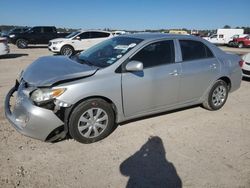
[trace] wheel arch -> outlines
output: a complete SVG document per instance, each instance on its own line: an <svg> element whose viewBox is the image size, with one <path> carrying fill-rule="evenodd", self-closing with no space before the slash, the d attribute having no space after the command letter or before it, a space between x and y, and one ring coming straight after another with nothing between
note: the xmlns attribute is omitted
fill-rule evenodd
<svg viewBox="0 0 250 188"><path fill-rule="evenodd" d="M90 99L101 99L105 101L110 104L114 112L115 120L116 123L117 121L117 117L118 117L117 115L118 111L116 106L114 102L110 99L106 97L98 95L96 95L92 96L86 97L80 100L73 105L72 106L72 107L68 109L65 113L64 122L65 120L65 126L66 126L68 127L64 127L68 130L69 127L68 126L69 119L74 109L81 103Z"/></svg>
<svg viewBox="0 0 250 188"><path fill-rule="evenodd" d="M29 44L29 40L27 38L23 37L18 37L17 40L16 38L14 43L17 45L17 41L20 40L24 40L28 43L26 44Z"/></svg>
<svg viewBox="0 0 250 188"><path fill-rule="evenodd" d="M60 51L61 51L63 47L68 46L70 47L75 51L74 47L70 44L65 44L61 47Z"/></svg>
<svg viewBox="0 0 250 188"><path fill-rule="evenodd" d="M226 76L222 76L224 77L220 77L220 78L216 80L224 80L222 81L226 82L226 83L228 87L229 92L231 88L231 83L232 85L230 78Z"/></svg>

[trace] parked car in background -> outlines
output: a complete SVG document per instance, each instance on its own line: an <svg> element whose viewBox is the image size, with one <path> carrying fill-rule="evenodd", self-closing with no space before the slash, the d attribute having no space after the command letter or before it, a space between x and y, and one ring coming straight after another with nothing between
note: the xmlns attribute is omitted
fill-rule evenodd
<svg viewBox="0 0 250 188"><path fill-rule="evenodd" d="M13 38L13 35L24 32L30 29L30 27L16 27L12 29L11 30L2 36L9 38L10 38L11 35Z"/></svg>
<svg viewBox="0 0 250 188"><path fill-rule="evenodd" d="M237 47L238 45L238 43L233 40L239 38L243 38L249 35L247 34L239 34L241 35L238 34L236 35L234 35L234 36L230 38L230 40L228 44L228 46L233 47Z"/></svg>
<svg viewBox="0 0 250 188"><path fill-rule="evenodd" d="M113 36L117 36L127 34L127 32L125 31L114 31L112 32Z"/></svg>
<svg viewBox="0 0 250 188"><path fill-rule="evenodd" d="M9 92L5 100L5 113L7 118L16 129L24 135L46 141L52 141L63 137L68 134L77 141L84 143L91 143L103 139L113 131L118 123L132 119L188 106L199 104L210 110L218 110L223 107L228 97L228 93L236 90L241 86L242 72L239 65L240 57L232 54L227 54L215 46L201 38L185 35L153 34L134 34L114 37L88 49L77 56L68 57L62 56L42 57L30 65L21 75L16 84ZM10 108L10 98L16 92L16 104Z"/></svg>
<svg viewBox="0 0 250 188"><path fill-rule="evenodd" d="M249 47L250 45L250 37L248 34L247 36L240 38L236 38L233 40L236 47L241 48L245 47Z"/></svg>
<svg viewBox="0 0 250 188"><path fill-rule="evenodd" d="M112 33L104 31L96 30L89 30L85 31L77 31L72 33L64 38L59 38L49 41L48 48L51 52L58 53L62 55L70 56L76 52L82 51L87 49L98 43L99 43L109 38L113 37Z"/></svg>
<svg viewBox="0 0 250 188"><path fill-rule="evenodd" d="M219 45L226 45L231 41L233 36L236 35L240 35L244 33L244 29L218 29L216 34L214 34L209 37L204 37L205 40L207 40L212 43Z"/></svg>
<svg viewBox="0 0 250 188"><path fill-rule="evenodd" d="M250 78L250 53L245 54L242 58L241 67L242 67L243 77L245 77Z"/></svg>
<svg viewBox="0 0 250 188"><path fill-rule="evenodd" d="M26 31L25 32L13 34L9 36L9 39L11 43L16 44L18 48L25 48L30 44L48 44L49 40L56 38L63 37L64 37L69 34L67 33L58 33L56 27L52 26L35 26L37 27L33 27Z"/></svg>
<svg viewBox="0 0 250 188"><path fill-rule="evenodd" d="M0 56L3 55L8 54L10 50L9 51L9 47L7 43L7 38L1 37L0 38Z"/></svg>

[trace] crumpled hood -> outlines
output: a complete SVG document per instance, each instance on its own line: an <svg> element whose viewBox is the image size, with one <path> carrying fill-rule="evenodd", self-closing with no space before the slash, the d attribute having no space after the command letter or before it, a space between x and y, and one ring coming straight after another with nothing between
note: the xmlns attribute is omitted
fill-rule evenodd
<svg viewBox="0 0 250 188"><path fill-rule="evenodd" d="M46 57L42 57L33 62L32 64L27 67L22 76L23 79L31 85L39 87L44 86L50 86L55 83L61 81L85 77L93 75L98 69L97 67L93 67L85 64L81 64L65 56L48 56Z"/></svg>

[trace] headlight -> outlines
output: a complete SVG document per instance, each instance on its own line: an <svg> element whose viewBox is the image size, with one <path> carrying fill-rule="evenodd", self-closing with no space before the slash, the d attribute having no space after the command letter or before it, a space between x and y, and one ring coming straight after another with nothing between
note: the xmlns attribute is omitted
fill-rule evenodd
<svg viewBox="0 0 250 188"><path fill-rule="evenodd" d="M14 38L15 36L15 34L13 34L9 35L10 38Z"/></svg>
<svg viewBox="0 0 250 188"><path fill-rule="evenodd" d="M31 98L33 101L38 103L48 101L57 97L58 97L63 94L66 90L67 89L61 88L57 89L36 89L36 90L32 92L31 97Z"/></svg>
<svg viewBox="0 0 250 188"><path fill-rule="evenodd" d="M58 41L56 42L52 42L52 44L58 44L64 42L62 41Z"/></svg>

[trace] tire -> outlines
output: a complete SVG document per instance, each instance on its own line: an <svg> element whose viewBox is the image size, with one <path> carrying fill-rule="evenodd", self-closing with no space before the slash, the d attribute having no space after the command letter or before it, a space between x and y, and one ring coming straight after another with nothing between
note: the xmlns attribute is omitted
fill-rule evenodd
<svg viewBox="0 0 250 188"><path fill-rule="evenodd" d="M101 99L96 98L94 99L90 99L83 102L78 105L77 106L73 111L70 116L69 121L69 132L71 137L77 141L83 143L87 144L88 143L92 143L103 139L113 132L113 131L116 127L115 121L115 117L113 109L111 105L105 101Z"/></svg>
<svg viewBox="0 0 250 188"><path fill-rule="evenodd" d="M229 90L228 86L225 81L221 80L217 80L209 92L209 93L206 100L202 103L203 107L209 110L213 111L218 110L223 107L226 102L228 95Z"/></svg>
<svg viewBox="0 0 250 188"><path fill-rule="evenodd" d="M69 46L70 45L66 45L62 47L60 51L60 54L66 56L70 56L74 55L75 52L73 47Z"/></svg>
<svg viewBox="0 0 250 188"><path fill-rule="evenodd" d="M18 39L16 42L17 47L21 49L23 49L27 48L28 44L27 40L23 39Z"/></svg>
<svg viewBox="0 0 250 188"><path fill-rule="evenodd" d="M244 46L245 45L241 42L239 43L238 44L238 48L243 48Z"/></svg>
<svg viewBox="0 0 250 188"><path fill-rule="evenodd" d="M231 40L228 44L229 47L233 47L234 46L234 42L232 41Z"/></svg>

